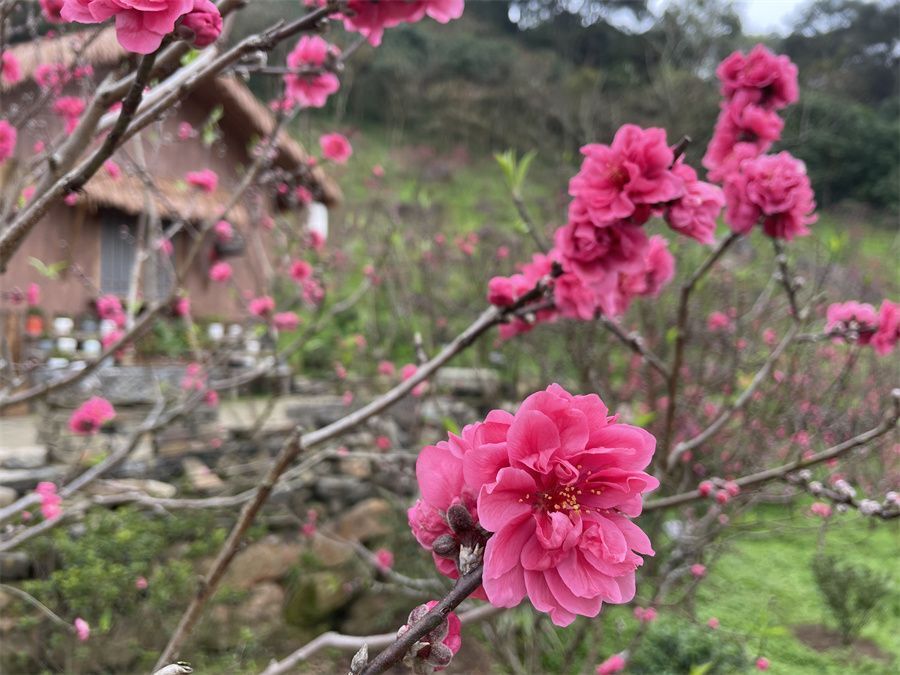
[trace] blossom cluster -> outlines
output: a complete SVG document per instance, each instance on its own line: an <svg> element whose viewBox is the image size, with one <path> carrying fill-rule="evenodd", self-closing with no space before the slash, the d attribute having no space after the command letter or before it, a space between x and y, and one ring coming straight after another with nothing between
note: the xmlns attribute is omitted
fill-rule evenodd
<svg viewBox="0 0 900 675"><path fill-rule="evenodd" d="M786 57L774 55L759 44L746 56L738 51L724 60L717 70L725 99L712 141L703 160L712 181L724 183L722 187L701 180L668 143L664 129L622 125L610 145L594 143L582 147L582 167L570 181L567 223L555 232L553 249L522 266L518 275L492 278L487 297L494 306L513 307L541 281L554 299L502 328L504 338L530 329L534 324L562 317L590 320L599 314L614 316L623 314L636 296L656 296L674 275L674 260L663 237L648 235L645 226L653 216L662 217L673 231L705 244L713 244L717 219L724 206L728 224L734 232L746 234L759 222L768 236L787 239L808 233L807 225L815 221L813 193L803 164L788 153L763 155L780 136L783 123L776 111L797 100L797 69Z"/></svg>
<svg viewBox="0 0 900 675"><path fill-rule="evenodd" d="M703 161L710 179L723 184L726 202L726 221L734 232L746 235L760 222L766 235L788 240L810 233L807 226L816 221L814 196L804 164L789 153L765 154L780 137L784 124L777 111L798 100L797 68L786 56L774 54L759 43L747 55L735 51L719 65L717 72L723 97L718 121Z"/></svg>
<svg viewBox="0 0 900 675"><path fill-rule="evenodd" d="M491 279L488 299L497 306L511 306L542 277L553 289L554 306L536 315L536 321L552 320L558 316L590 320L599 312L612 317L624 313L634 298L640 296L656 296L674 275L674 260L662 235L648 236L644 226L652 216L662 216L673 231L706 244L713 243L716 220L725 202L723 192L714 185L698 180L696 171L682 161L667 143L665 131L657 128L644 129L629 123L618 130L611 145L591 144L582 147L584 159L580 170L569 183L570 202L567 223L555 232L553 249L545 256L538 256L517 275ZM506 336L528 329L531 324L520 320L505 329ZM548 276L554 264L558 266L555 274Z"/></svg>
<svg viewBox="0 0 900 675"><path fill-rule="evenodd" d="M450 434L448 441L422 449L415 468L422 496L408 512L409 522L417 541L431 552L439 571L453 579L466 570L484 547L483 587L475 594L497 606L513 607L527 597L537 610L548 613L556 625L569 625L577 615L597 616L603 603L628 603L635 595L635 569L643 563L642 555L654 555L649 539L630 519L642 512L642 495L658 487L658 481L645 472L655 449L655 438L643 429L618 422L597 395L574 396L555 384L526 398L514 415L498 409L489 413L484 421L465 427L460 435Z"/></svg>
<svg viewBox="0 0 900 675"><path fill-rule="evenodd" d="M826 311L827 320L826 331L839 333L837 339L851 339L861 345L870 345L879 356L887 355L892 351L900 338L900 304L884 299L877 311L871 304L852 301L831 304Z"/></svg>

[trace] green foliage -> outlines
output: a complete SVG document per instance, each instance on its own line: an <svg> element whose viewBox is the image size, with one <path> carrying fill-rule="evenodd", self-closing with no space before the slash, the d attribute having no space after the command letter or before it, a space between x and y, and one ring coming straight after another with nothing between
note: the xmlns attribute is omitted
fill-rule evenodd
<svg viewBox="0 0 900 675"><path fill-rule="evenodd" d="M888 574L838 559L835 555L819 554L813 559L812 566L813 574L819 590L831 613L837 622L844 644L851 644L868 622L874 617L880 606L891 595L891 579Z"/></svg>
<svg viewBox="0 0 900 675"><path fill-rule="evenodd" d="M660 620L652 625L639 647L629 660L628 672L637 675L693 675L698 672L711 675L740 672L748 669L749 661L742 646L722 633L688 624Z"/></svg>
<svg viewBox="0 0 900 675"><path fill-rule="evenodd" d="M104 623L109 627L113 616L127 615L145 602L161 612L181 603L194 584L193 568L188 559L179 559L166 555L170 546L183 541L191 542L187 557L197 557L214 552L225 530L212 527L209 514L197 513L185 518L158 518L141 511L124 508L116 511L103 510L90 512L84 524L84 533L74 537L63 528L56 529L51 535L37 539L29 546L40 572L40 578L23 582L23 589L65 616L81 615L103 632ZM149 580L148 590L142 592L135 587L135 581L141 575Z"/></svg>

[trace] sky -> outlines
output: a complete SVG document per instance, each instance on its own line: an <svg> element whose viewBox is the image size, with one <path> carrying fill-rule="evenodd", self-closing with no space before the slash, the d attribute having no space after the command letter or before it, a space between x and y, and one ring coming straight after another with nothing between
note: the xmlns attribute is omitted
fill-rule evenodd
<svg viewBox="0 0 900 675"><path fill-rule="evenodd" d="M771 32L784 33L788 31L799 7L808 4L806 0L747 0L735 3L741 18L745 33L767 33Z"/></svg>
<svg viewBox="0 0 900 675"><path fill-rule="evenodd" d="M733 3L741 17L744 32L750 34L778 33L783 34L788 33L794 19L803 6L810 4L813 0L735 0ZM658 15L669 5L677 2L692 1L690 0L650 0L649 5L651 11Z"/></svg>

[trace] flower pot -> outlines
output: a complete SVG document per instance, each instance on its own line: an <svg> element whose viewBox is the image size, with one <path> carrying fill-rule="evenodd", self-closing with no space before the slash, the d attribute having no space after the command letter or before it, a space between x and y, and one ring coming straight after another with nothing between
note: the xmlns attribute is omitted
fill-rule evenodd
<svg viewBox="0 0 900 675"><path fill-rule="evenodd" d="M43 316L35 314L31 314L26 317L25 328L26 334L31 337L38 337L43 334L44 326Z"/></svg>

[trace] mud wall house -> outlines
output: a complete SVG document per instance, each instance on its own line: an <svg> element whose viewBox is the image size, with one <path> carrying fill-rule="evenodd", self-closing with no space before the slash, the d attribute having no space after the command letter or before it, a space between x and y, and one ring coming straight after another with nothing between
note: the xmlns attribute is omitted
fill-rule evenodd
<svg viewBox="0 0 900 675"><path fill-rule="evenodd" d="M252 148L275 128L275 117L240 80L228 75L208 79L177 107L120 149L112 158L122 170L118 178L101 169L86 185L73 204L57 203L32 231L0 279L0 310L5 316L2 336L8 356L15 358L27 308L10 300L17 289L25 290L33 281L42 287L41 309L48 325L58 316L76 317L90 313L97 295L112 293L125 298L128 292L140 218L154 211L165 229L184 222L184 229L172 238L175 267L185 258L191 242L184 230L217 217L252 160ZM86 97L105 74L119 72L132 56L121 50L111 28L36 40L10 48L22 66L22 80L15 85L0 84L0 117L21 119L16 156L0 167L0 201L21 199L23 169L35 160L34 144L64 135L64 121L35 77L40 64L58 64L68 72L75 66L88 67L94 72L89 81L75 79L65 85L60 95ZM236 228L244 245L213 253L211 240L182 285L191 298L194 317L230 321L242 317L243 300L233 288L256 294L265 289L270 266L261 252L271 248L271 234L259 224L267 215L278 212L303 224L308 216L303 210L281 204L250 190L226 218ZM307 152L283 132L278 139L274 166L301 177L318 202L330 209L340 201L340 191L319 167L309 168ZM171 267L150 254L139 283L139 296L148 301L164 296L172 289ZM227 291L208 279L208 269L216 255L227 255L234 272L234 286ZM210 194L186 185L186 173L209 168L218 174L218 187ZM36 268L31 259L62 268L57 280L50 280ZM185 122L196 132L185 138L178 133Z"/></svg>

